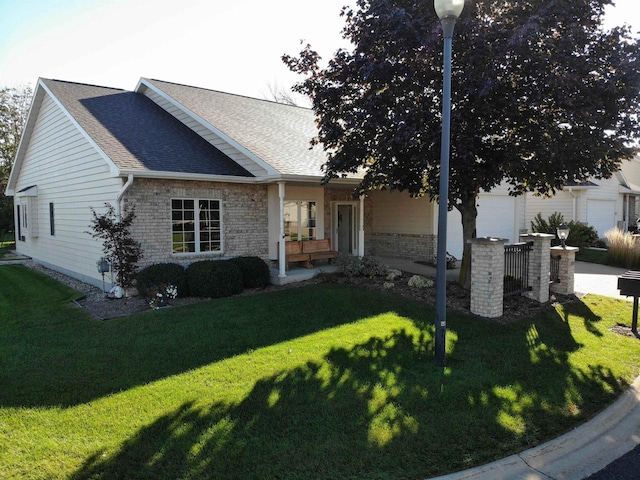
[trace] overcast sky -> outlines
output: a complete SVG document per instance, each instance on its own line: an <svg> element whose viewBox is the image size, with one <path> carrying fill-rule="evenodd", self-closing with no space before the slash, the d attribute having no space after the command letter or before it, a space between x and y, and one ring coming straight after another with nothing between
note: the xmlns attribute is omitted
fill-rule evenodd
<svg viewBox="0 0 640 480"><path fill-rule="evenodd" d="M132 90L140 77L154 78L262 98L269 98L269 86L290 87L297 79L281 62L280 58L283 53L296 54L301 50L300 40L308 41L327 60L338 47L346 45L339 35L344 21L339 15L343 4L356 5L354 0L46 0L0 0L0 86L35 85L38 77L50 78L122 88ZM617 7L608 14L608 26L631 21L635 31L640 30L640 2L636 0L616 0Z"/></svg>

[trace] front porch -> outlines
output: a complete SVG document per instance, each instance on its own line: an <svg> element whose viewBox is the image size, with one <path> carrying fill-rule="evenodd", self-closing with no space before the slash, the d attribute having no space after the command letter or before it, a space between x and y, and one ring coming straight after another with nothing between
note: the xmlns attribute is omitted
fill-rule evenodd
<svg viewBox="0 0 640 480"><path fill-rule="evenodd" d="M278 267L270 267L270 280L273 285L284 285L309 280L322 273L335 273L338 269L338 267L332 264L326 263L318 263L312 268L305 268L292 265L286 272L286 276L280 276L280 271Z"/></svg>

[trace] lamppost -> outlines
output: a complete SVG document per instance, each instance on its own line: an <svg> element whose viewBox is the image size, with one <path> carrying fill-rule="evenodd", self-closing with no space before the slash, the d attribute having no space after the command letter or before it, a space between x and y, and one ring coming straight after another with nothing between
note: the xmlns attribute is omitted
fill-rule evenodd
<svg viewBox="0 0 640 480"><path fill-rule="evenodd" d="M558 237L561 241L562 249L566 249L565 241L566 241L569 235L570 231L570 227L566 223L562 223L562 224L558 226L556 232Z"/></svg>
<svg viewBox="0 0 640 480"><path fill-rule="evenodd" d="M464 0L434 0L434 8L442 24L444 39L444 52L442 116L441 151L439 188L439 196L436 285L436 314L435 337L435 365L441 367L445 367L446 321L446 248L449 178L450 136L451 90L451 61L452 41L455 24L464 7Z"/></svg>

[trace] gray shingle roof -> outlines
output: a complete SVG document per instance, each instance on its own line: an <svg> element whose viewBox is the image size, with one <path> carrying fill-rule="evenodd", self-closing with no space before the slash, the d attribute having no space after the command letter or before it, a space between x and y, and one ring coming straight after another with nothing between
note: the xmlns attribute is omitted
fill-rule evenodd
<svg viewBox="0 0 640 480"><path fill-rule="evenodd" d="M309 109L281 104L274 102L156 80L144 79L149 83L216 128L284 175L323 176L321 166L327 161L327 155L319 145L310 149L310 141L317 133L313 110Z"/></svg>
<svg viewBox="0 0 640 480"><path fill-rule="evenodd" d="M43 79L44 84L94 141L120 170L160 171L217 175L227 175L253 177L250 173L143 95L122 90L53 80Z"/></svg>

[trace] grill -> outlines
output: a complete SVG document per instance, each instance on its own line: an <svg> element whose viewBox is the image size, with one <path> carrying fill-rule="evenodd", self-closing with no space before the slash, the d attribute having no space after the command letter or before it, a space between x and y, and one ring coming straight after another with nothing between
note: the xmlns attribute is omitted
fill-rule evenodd
<svg viewBox="0 0 640 480"><path fill-rule="evenodd" d="M640 271L628 271L618 278L618 287L621 295L629 296L633 296L634 300L633 303L632 332L638 336L637 324L638 322L638 299L640 296Z"/></svg>

